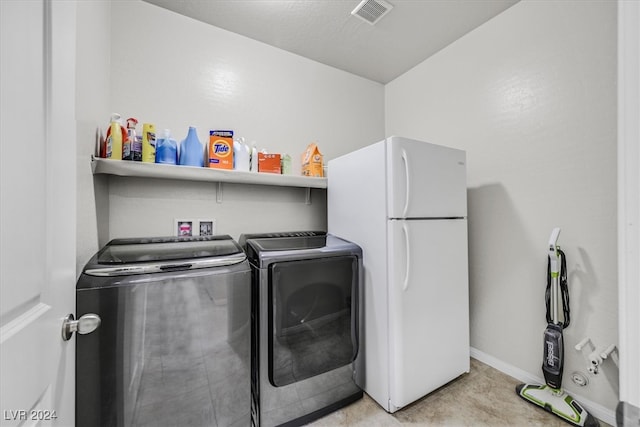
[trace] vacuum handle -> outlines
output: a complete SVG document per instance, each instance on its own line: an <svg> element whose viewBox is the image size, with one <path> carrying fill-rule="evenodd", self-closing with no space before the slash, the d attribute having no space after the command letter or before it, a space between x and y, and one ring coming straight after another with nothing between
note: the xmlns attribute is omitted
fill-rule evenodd
<svg viewBox="0 0 640 427"><path fill-rule="evenodd" d="M550 237L549 242L550 251L555 251L555 250L561 229L559 228L554 228Z"/></svg>
<svg viewBox="0 0 640 427"><path fill-rule="evenodd" d="M550 269L552 277L556 277L559 273L560 268L559 261L559 257L557 249L557 243L561 229L559 228L554 228L550 237L549 242L549 251Z"/></svg>
<svg viewBox="0 0 640 427"><path fill-rule="evenodd" d="M561 264L560 255L558 251L557 243L561 229L559 228L554 228L549 239L549 251L548 255L549 259L549 271L551 283L550 295L551 303L550 310L551 308L551 319L553 324L559 324L559 306L560 288L559 279Z"/></svg>

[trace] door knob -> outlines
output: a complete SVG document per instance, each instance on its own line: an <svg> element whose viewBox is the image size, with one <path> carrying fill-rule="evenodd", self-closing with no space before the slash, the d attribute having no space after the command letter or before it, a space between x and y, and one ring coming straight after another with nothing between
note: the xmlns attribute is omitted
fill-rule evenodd
<svg viewBox="0 0 640 427"><path fill-rule="evenodd" d="M77 332L80 334L89 334L99 327L101 323L101 319L97 314L89 313L82 316L76 321L72 313L67 315L63 321L62 330L62 337L64 341L69 340L73 334L73 332Z"/></svg>

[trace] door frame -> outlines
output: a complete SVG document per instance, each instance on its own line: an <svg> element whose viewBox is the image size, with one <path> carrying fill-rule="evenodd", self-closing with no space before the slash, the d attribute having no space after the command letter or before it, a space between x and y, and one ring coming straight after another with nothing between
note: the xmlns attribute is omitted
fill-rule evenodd
<svg viewBox="0 0 640 427"><path fill-rule="evenodd" d="M637 362L640 358L640 314L638 310L640 306L640 268L637 263L640 252L640 173L640 124L637 119L640 115L640 2L620 0L618 4L618 242L619 312L619 342L620 352L619 377L620 381L619 400L640 408L640 366Z"/></svg>

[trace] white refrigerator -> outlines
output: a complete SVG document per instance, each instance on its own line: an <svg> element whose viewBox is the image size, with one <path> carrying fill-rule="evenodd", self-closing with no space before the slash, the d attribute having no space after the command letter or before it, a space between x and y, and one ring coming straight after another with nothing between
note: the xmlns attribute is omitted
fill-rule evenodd
<svg viewBox="0 0 640 427"><path fill-rule="evenodd" d="M358 244L363 250L364 290L364 336L361 340L361 349L364 353L364 375L358 372L357 381L365 392L391 413L415 401L466 372L470 369L469 341L468 261L466 178L466 155L464 151L400 137L391 137L328 162L328 232Z"/></svg>

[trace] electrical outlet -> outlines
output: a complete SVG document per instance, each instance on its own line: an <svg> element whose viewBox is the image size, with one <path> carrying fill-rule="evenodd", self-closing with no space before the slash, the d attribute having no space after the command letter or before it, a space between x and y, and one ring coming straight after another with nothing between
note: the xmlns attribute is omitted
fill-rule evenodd
<svg viewBox="0 0 640 427"><path fill-rule="evenodd" d="M212 236L216 234L216 223L215 219L198 219L198 236Z"/></svg>
<svg viewBox="0 0 640 427"><path fill-rule="evenodd" d="M174 219L174 233L172 233L176 236L194 236L198 235L196 230L197 225L196 221L192 219Z"/></svg>
<svg viewBox="0 0 640 427"><path fill-rule="evenodd" d="M212 236L216 234L216 223L215 219L174 219L174 235L179 236Z"/></svg>

